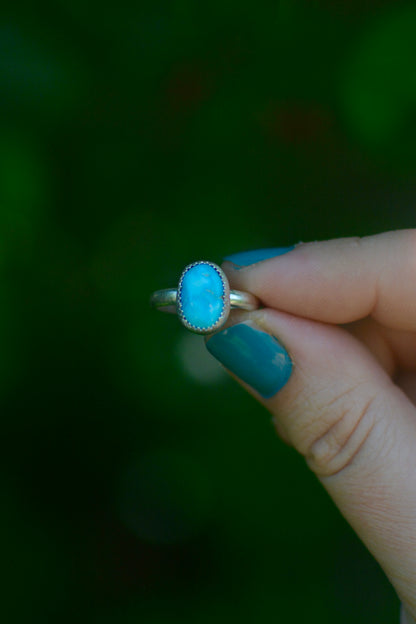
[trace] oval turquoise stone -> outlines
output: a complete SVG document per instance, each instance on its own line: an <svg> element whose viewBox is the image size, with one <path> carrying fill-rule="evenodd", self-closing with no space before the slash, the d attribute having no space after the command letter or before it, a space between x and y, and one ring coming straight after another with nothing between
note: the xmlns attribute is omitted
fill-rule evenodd
<svg viewBox="0 0 416 624"><path fill-rule="evenodd" d="M217 271L210 265L201 263L192 267L187 270L182 279L180 294L180 301L183 315L188 322L194 326L203 329L207 329L214 325L220 318L224 308L224 289L221 277Z"/></svg>

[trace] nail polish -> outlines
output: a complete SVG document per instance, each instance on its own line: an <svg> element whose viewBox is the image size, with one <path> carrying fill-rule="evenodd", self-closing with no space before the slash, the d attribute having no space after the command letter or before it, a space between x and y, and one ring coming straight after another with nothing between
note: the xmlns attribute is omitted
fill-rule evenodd
<svg viewBox="0 0 416 624"><path fill-rule="evenodd" d="M238 267L242 267L249 266L258 262L282 255L287 253L294 249L293 245L288 247L284 247L268 248L238 252L224 257L224 260L230 261Z"/></svg>
<svg viewBox="0 0 416 624"><path fill-rule="evenodd" d="M275 395L288 381L292 370L292 362L286 350L275 337L249 323L239 323L214 334L206 341L207 350L228 369L255 390L264 398L268 399Z"/></svg>

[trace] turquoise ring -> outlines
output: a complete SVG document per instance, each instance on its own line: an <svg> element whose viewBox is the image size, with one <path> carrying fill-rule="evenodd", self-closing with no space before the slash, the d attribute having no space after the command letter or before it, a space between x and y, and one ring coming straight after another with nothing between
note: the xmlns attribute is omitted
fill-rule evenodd
<svg viewBox="0 0 416 624"><path fill-rule="evenodd" d="M230 289L227 277L221 268L214 263L207 261L197 261L186 266L181 275L177 289L172 288L155 291L152 295L150 301L152 306L163 311L177 314L182 324L190 331L200 334L208 334L214 332L223 326L227 320L231 309L237 308L250 311L260 307L260 302L257 297L249 293Z"/></svg>

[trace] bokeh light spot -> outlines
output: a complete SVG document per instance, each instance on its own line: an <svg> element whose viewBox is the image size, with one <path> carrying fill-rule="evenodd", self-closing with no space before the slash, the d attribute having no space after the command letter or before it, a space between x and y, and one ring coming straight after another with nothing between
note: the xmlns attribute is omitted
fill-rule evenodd
<svg viewBox="0 0 416 624"><path fill-rule="evenodd" d="M205 346L204 339L200 336L195 335L188 332L181 332L178 336L178 341L176 347L176 352L181 366L189 378L198 383L206 385L214 384L223 382L227 377L225 371L215 359L210 355Z"/></svg>

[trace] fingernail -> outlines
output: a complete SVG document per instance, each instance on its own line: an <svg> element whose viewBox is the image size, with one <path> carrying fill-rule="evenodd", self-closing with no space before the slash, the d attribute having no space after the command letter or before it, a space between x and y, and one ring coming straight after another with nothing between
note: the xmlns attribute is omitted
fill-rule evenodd
<svg viewBox="0 0 416 624"><path fill-rule="evenodd" d="M265 249L252 250L240 252L226 256L224 260L230 261L238 267L248 266L252 264L278 256L285 254L294 249L293 245L288 247L264 248Z"/></svg>
<svg viewBox="0 0 416 624"><path fill-rule="evenodd" d="M248 323L240 323L227 328L209 338L206 344L208 351L228 369L255 390L264 398L271 398L285 385L291 375L292 363L287 352L275 337Z"/></svg>

